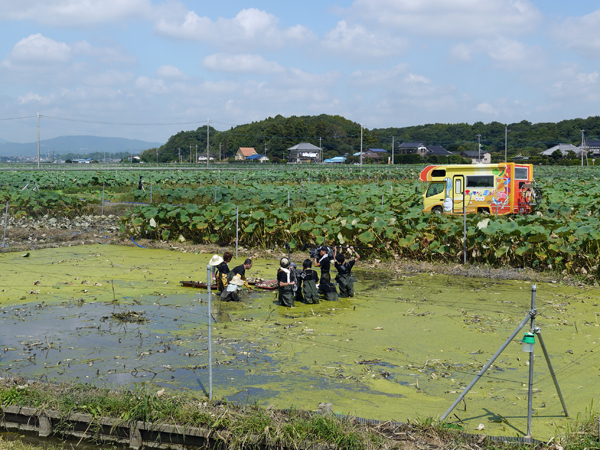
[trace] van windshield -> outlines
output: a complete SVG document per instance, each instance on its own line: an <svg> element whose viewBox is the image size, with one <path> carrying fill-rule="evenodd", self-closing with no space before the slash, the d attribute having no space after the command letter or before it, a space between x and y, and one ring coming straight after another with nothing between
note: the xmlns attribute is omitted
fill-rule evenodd
<svg viewBox="0 0 600 450"><path fill-rule="evenodd" d="M429 187L426 194L426 197L431 197L439 194L443 192L444 190L445 183L431 183Z"/></svg>

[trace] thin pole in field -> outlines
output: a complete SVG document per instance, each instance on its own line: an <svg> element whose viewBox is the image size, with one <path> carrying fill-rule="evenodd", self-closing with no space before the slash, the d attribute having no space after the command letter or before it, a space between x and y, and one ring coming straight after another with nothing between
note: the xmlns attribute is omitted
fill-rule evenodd
<svg viewBox="0 0 600 450"><path fill-rule="evenodd" d="M467 261L467 255L466 257L467 247L467 237L466 216L466 191L463 185L463 264L466 265Z"/></svg>
<svg viewBox="0 0 600 450"><path fill-rule="evenodd" d="M239 206L236 206L236 256L236 260L238 257L238 249L239 229Z"/></svg>
<svg viewBox="0 0 600 450"><path fill-rule="evenodd" d="M4 231L2 244L2 248L5 248L6 246L5 242L7 225L8 215L8 210L9 202L7 199L6 204L6 206L4 224Z"/></svg>
<svg viewBox="0 0 600 450"><path fill-rule="evenodd" d="M212 399L212 340L212 330L211 303L211 266L209 263L207 266L207 283L208 301L207 308L208 330L208 356L209 378L209 399Z"/></svg>

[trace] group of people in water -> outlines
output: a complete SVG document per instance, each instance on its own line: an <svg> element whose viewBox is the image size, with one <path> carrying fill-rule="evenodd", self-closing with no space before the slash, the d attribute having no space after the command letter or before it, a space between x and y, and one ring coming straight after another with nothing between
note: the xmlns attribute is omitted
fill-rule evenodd
<svg viewBox="0 0 600 450"><path fill-rule="evenodd" d="M308 304L319 303L321 297L328 301L335 301L339 298L354 297L354 284L355 280L352 276L352 269L360 257L353 247L348 248L352 255L352 259L347 260L344 254L335 247L333 253L334 266L338 273L335 278L339 289L339 294L336 286L331 280L331 264L329 247L319 247L317 255L314 259L314 266L321 269L321 277L313 267L313 261L308 258L304 260L301 271L288 257L281 258L277 276L278 297L280 306L293 307L296 301ZM249 291L253 291L246 278L246 271L252 268L252 259L246 259L244 263L230 270L229 265L234 255L229 252L225 252L222 258L215 254L209 263L214 269L214 275L218 289L221 293L221 299L225 301L240 301L238 291L240 287L245 286Z"/></svg>

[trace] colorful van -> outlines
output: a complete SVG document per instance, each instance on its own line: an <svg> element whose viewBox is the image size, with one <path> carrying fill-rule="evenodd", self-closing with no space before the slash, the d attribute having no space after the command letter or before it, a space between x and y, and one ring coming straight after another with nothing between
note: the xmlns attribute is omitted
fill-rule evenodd
<svg viewBox="0 0 600 450"><path fill-rule="evenodd" d="M485 213L502 215L509 214L527 214L532 212L540 198L541 192L536 188L533 176L533 166L529 164L510 163L461 165L446 165L428 166L420 173L420 181L430 182L423 196L423 211L452 214L463 214L463 209L468 213Z"/></svg>

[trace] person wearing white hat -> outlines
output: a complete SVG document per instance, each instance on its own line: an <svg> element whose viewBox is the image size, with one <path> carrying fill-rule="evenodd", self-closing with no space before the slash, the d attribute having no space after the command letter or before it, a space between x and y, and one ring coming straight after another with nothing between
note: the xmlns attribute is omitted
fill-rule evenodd
<svg viewBox="0 0 600 450"><path fill-rule="evenodd" d="M233 254L230 252L224 252L222 259L217 255L213 256L213 258L216 256L221 260L216 264L216 273L217 289L222 292L226 287L228 283L227 278L230 271L228 264L231 260L233 258Z"/></svg>
<svg viewBox="0 0 600 450"><path fill-rule="evenodd" d="M277 273L277 277L279 294L279 303L281 306L294 307L294 293L293 286L296 284L294 276L289 268L290 264L289 258L285 257L280 260L280 268Z"/></svg>
<svg viewBox="0 0 600 450"><path fill-rule="evenodd" d="M226 288L221 292L221 301L232 301L239 302L240 298L238 292L239 288L244 285L244 282L239 275L235 275L228 284Z"/></svg>

